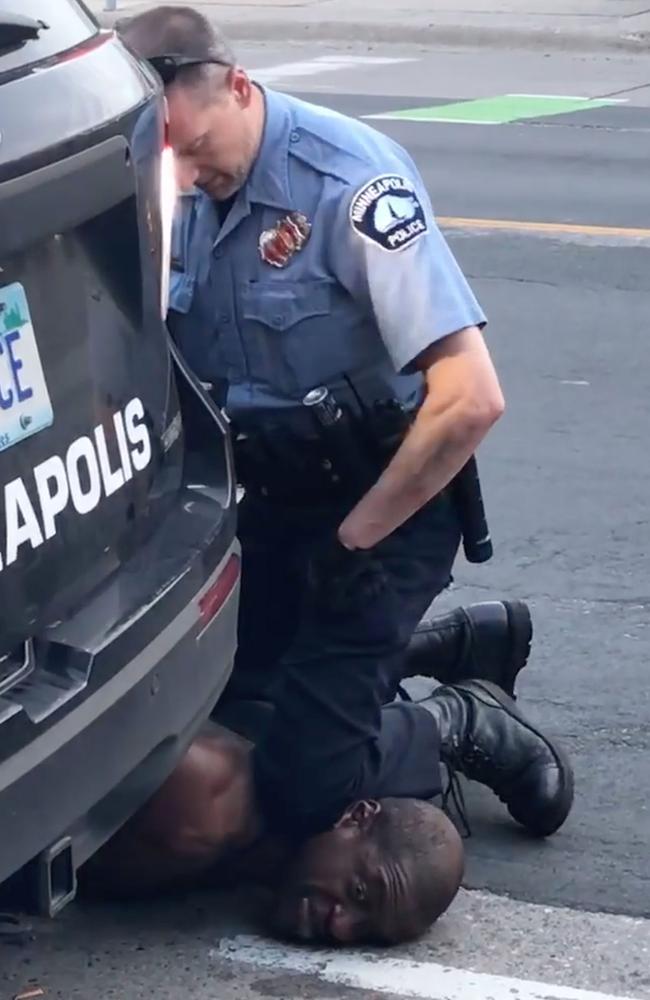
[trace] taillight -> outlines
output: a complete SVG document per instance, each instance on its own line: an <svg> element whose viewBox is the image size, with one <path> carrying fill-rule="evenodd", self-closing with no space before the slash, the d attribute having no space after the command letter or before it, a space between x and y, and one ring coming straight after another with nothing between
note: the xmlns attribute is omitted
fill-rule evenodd
<svg viewBox="0 0 650 1000"><path fill-rule="evenodd" d="M168 139L168 114L167 103L165 99L165 139L160 159L160 205L161 227L161 310L163 319L166 318L169 302L171 255L171 244L173 220L177 194L176 175L174 154Z"/></svg>
<svg viewBox="0 0 650 1000"><path fill-rule="evenodd" d="M52 59L58 64L70 61L84 55L115 37L113 31L101 31L89 38L73 48L58 54Z"/></svg>
<svg viewBox="0 0 650 1000"><path fill-rule="evenodd" d="M200 622L204 629L217 614L232 592L239 578L240 572L240 559L238 555L232 554L215 582L203 595L199 601L199 614Z"/></svg>

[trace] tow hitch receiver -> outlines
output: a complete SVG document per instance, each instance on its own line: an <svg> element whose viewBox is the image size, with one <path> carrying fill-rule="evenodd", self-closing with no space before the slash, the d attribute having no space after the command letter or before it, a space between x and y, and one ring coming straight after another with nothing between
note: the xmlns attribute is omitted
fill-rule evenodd
<svg viewBox="0 0 650 1000"><path fill-rule="evenodd" d="M76 872L73 859L72 842L70 837L64 837L41 853L37 860L37 906L40 914L53 917L75 898L77 887Z"/></svg>

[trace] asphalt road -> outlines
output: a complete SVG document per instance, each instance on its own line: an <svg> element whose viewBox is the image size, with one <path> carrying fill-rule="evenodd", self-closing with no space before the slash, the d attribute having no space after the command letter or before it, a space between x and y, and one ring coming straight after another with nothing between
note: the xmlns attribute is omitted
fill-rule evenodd
<svg viewBox="0 0 650 1000"><path fill-rule="evenodd" d="M510 595L530 601L535 621L535 649L520 687L522 704L539 723L563 740L576 765L576 808L564 830L546 844L532 843L517 833L491 796L471 793L468 887L507 897L468 893L423 943L396 953L413 964L430 958L462 968L650 998L650 933L646 922L577 914L549 907L650 917L648 768L650 703L650 584L648 579L650 468L647 457L650 369L647 363L650 279L650 240L566 232L561 224L650 228L647 166L650 159L650 109L640 103L508 126L465 126L377 121L376 125L405 145L416 159L440 216L559 223L553 233L454 228L448 237L490 317L489 340L507 396L508 411L481 451L481 468L497 556L485 567L458 565L454 589L439 605ZM15 995L32 981L44 986L47 997L175 1000L248 997L457 996L452 990L410 993L404 969L389 971L378 986L360 957L355 975L333 971L324 960L266 952L239 935L256 931L254 901L203 898L125 910L73 907L53 925L37 924L35 937L0 949L0 997ZM382 87L377 66L372 81L345 94L345 80L309 87L308 73L296 73L293 89L351 114L362 115L467 95L467 74L455 91L420 84L409 91L398 74L394 87ZM510 986L459 993L464 998L524 993L514 979ZM615 68L594 66L594 76L615 90ZM549 988L538 996L566 996ZM488 86L477 79L476 94Z"/></svg>

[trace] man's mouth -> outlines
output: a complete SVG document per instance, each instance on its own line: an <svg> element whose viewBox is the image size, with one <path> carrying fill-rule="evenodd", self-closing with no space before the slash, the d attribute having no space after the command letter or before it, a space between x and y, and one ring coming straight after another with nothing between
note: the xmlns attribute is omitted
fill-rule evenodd
<svg viewBox="0 0 650 1000"><path fill-rule="evenodd" d="M231 183L231 178L223 174L214 171L213 173L198 180L197 186L206 191L223 189Z"/></svg>
<svg viewBox="0 0 650 1000"><path fill-rule="evenodd" d="M333 904L320 908L311 897L305 896L299 900L297 912L296 930L298 937L304 940L315 940L332 939L330 928L331 922L335 908Z"/></svg>

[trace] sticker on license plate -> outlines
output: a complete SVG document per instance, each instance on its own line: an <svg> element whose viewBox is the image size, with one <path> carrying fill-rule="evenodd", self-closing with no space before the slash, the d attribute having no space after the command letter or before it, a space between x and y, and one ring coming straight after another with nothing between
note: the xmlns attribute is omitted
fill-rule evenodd
<svg viewBox="0 0 650 1000"><path fill-rule="evenodd" d="M44 375L26 296L23 287L19 282L0 288L0 451L15 445L23 439L44 429L53 423L53 411Z"/></svg>

